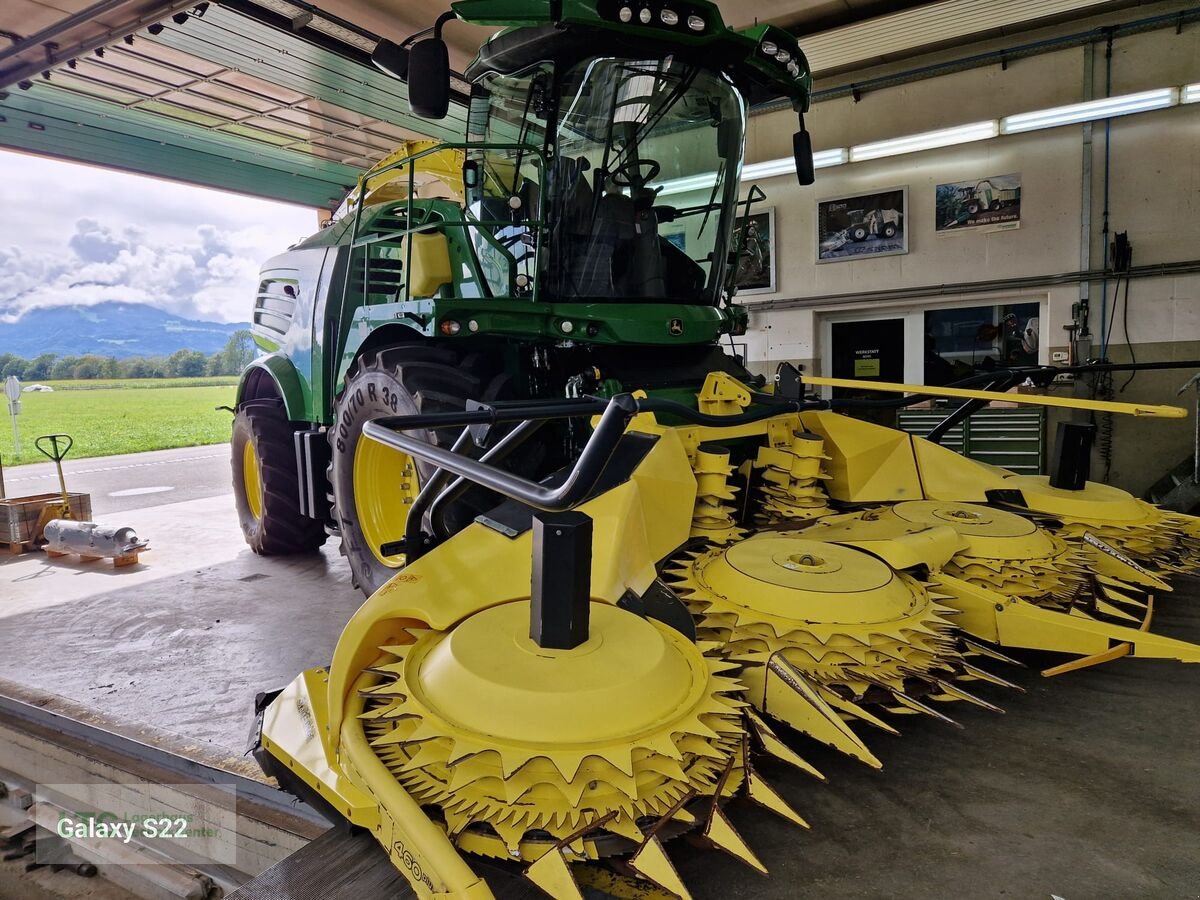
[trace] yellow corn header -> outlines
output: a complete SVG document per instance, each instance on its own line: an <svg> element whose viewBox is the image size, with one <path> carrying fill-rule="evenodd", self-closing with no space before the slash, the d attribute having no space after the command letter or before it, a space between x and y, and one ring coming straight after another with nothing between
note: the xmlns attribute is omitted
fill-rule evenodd
<svg viewBox="0 0 1200 900"><path fill-rule="evenodd" d="M1114 488L1089 482L1066 486L974 462L925 440L799 401L770 400L725 375L710 375L695 410L640 395L562 403L561 416L594 417L591 438L573 467L552 484L533 484L500 468L492 450L480 460L425 444L403 430L432 426L432 416L372 422L366 437L515 499L410 561L349 620L329 668L304 672L263 710L259 758L281 781L375 835L420 897L489 897L493 891L471 866L473 856L508 861L552 897L578 897L604 863L619 860L620 876L684 898L689 892L666 853L669 840L686 833L766 871L732 823L741 796L807 828L754 767L763 753L822 777L804 757L813 740L880 769L871 745L875 730L900 733L909 715L951 722L960 703L997 711L1013 684L996 672L1027 648L1066 656L1049 675L1130 656L1200 662L1200 647L1152 633L1154 601L1169 602L1171 574L1196 570L1200 521L1156 508ZM535 416L511 406L441 416L444 426L494 425ZM1174 416L1172 408L1106 404L1133 415ZM788 724L796 736L785 743L770 722ZM525 424L499 443L518 444ZM897 384L906 392L950 392Z"/></svg>

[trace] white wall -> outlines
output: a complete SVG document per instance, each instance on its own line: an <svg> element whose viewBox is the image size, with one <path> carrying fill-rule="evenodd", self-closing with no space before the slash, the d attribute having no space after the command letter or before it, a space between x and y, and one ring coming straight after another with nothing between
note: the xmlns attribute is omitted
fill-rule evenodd
<svg viewBox="0 0 1200 900"><path fill-rule="evenodd" d="M823 311L847 308L847 302L825 303L820 307L753 313L756 302L836 295L855 293L1068 272L1079 270L1083 127L1067 127L818 171L817 184L800 188L790 175L759 181L776 211L778 292L740 298L752 311L749 351L751 362L811 361L820 356L819 317ZM1076 48L1010 63L1008 70L993 66L865 94L859 104L848 98L817 104L807 118L817 149L850 145L1083 100L1085 50ZM1112 120L1110 212L1113 232L1127 230L1134 245L1134 265L1200 259L1200 103ZM909 254L815 265L816 204L819 199L909 185ZM1022 174L1021 227L1013 232L934 234L934 185L1014 172ZM1200 27L1191 24L1178 36L1172 28L1117 40L1114 48L1113 93L1200 82ZM1130 290L1129 333L1133 343L1200 341L1200 276L1134 280ZM781 112L752 118L748 149L749 162L789 155L795 115ZM1020 296L1046 302L1043 341L1052 346L1065 346L1071 304L1079 298L1079 287L1071 284ZM1099 236L1103 182L1103 124L1095 127L1093 268L1100 267L1103 245ZM1103 49L1096 51L1096 94L1104 90ZM1099 331L1099 286L1092 288L1093 331ZM977 302L1008 302L1010 298L979 295ZM1125 342L1119 317L1113 344ZM879 303L863 304L876 312Z"/></svg>

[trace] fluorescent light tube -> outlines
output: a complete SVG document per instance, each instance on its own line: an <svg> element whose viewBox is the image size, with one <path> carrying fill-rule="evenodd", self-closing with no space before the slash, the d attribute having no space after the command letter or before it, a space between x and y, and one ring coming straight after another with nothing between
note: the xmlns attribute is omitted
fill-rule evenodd
<svg viewBox="0 0 1200 900"><path fill-rule="evenodd" d="M794 159L790 157L786 157L752 164L744 166L742 172L742 179L767 178L789 174L796 174ZM819 169L842 165L849 161L849 152L845 147L815 152L813 156L814 168Z"/></svg>
<svg viewBox="0 0 1200 900"><path fill-rule="evenodd" d="M757 178L766 178L795 173L795 164L793 158L785 157L756 163L743 166L741 176L743 180Z"/></svg>
<svg viewBox="0 0 1200 900"><path fill-rule="evenodd" d="M850 159L850 154L848 148L835 148L837 149L826 150L815 152L813 155L814 168L818 169L832 167L842 165L848 163Z"/></svg>
<svg viewBox="0 0 1200 900"><path fill-rule="evenodd" d="M1179 90L1175 88L1164 88L1149 91L1094 100L1075 104L1008 116L1001 120L1001 133L1011 134L1097 120L1170 107L1179 101Z"/></svg>
<svg viewBox="0 0 1200 900"><path fill-rule="evenodd" d="M711 172L698 175L672 179L663 183L659 195L667 195L702 190L711 190L716 181L716 172Z"/></svg>
<svg viewBox="0 0 1200 900"><path fill-rule="evenodd" d="M850 160L856 162L904 154L993 138L999 134L999 125L995 119L965 125L855 146L850 149Z"/></svg>
<svg viewBox="0 0 1200 900"><path fill-rule="evenodd" d="M796 173L794 161L790 156L751 164L743 167L741 176L742 180L768 178ZM664 195L711 189L715 181L715 173L707 173L670 180L664 183L660 194ZM820 169L846 164L849 160L849 152L845 147L815 152L813 156L814 168Z"/></svg>
<svg viewBox="0 0 1200 900"><path fill-rule="evenodd" d="M1183 103L1193 103L1200 102L1200 82L1183 86L1181 101Z"/></svg>

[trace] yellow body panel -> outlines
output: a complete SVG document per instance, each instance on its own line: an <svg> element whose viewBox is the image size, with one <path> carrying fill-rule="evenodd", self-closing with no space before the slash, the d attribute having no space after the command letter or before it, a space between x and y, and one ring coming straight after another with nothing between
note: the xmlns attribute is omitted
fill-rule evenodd
<svg viewBox="0 0 1200 900"><path fill-rule="evenodd" d="M987 492L1006 488L1005 478L1011 473L1006 470L973 460L923 438L913 436L912 443L924 495L928 499L979 502L987 502Z"/></svg>
<svg viewBox="0 0 1200 900"><path fill-rule="evenodd" d="M899 500L922 499L924 494L912 447L913 439L905 433L831 412L804 412L800 417L807 429L821 436L825 442L825 451L830 458L826 468L831 478L825 483L828 493L835 500L854 503L881 502Z"/></svg>
<svg viewBox="0 0 1200 900"><path fill-rule="evenodd" d="M860 518L849 516L824 520L805 532L805 536L814 540L827 541L861 549L885 561L892 567L899 570L920 566L939 568L951 559L962 546L962 540L954 530L948 527L918 527L901 531L893 528L876 530Z"/></svg>
<svg viewBox="0 0 1200 900"><path fill-rule="evenodd" d="M1173 659L1183 662L1200 662L1200 646L1157 635L1136 628L1109 623L1086 616L1052 610L973 585L944 574L937 576L936 584L953 596L940 600L945 605L959 610L963 614L954 621L973 635L1004 646L1085 655L1103 654L1116 642L1128 642L1131 646L1130 656Z"/></svg>
<svg viewBox="0 0 1200 900"><path fill-rule="evenodd" d="M418 298L431 297L444 285L454 280L449 257L448 240L444 233L412 233L405 238L407 249L412 250L408 276L409 296Z"/></svg>
<svg viewBox="0 0 1200 900"><path fill-rule="evenodd" d="M1074 491L1057 488L1050 485L1048 475L1013 475L1005 479L1005 487L1021 491L1031 509L1061 516L1068 516L1093 522L1103 522L1117 524L1143 521L1146 517L1146 504L1119 488L1095 482L1087 482L1085 490Z"/></svg>
<svg viewBox="0 0 1200 900"><path fill-rule="evenodd" d="M325 669L311 669L302 673L290 683L264 712L262 726L262 745L285 764L351 822L366 828L374 828L378 822L378 809L371 797L353 784L328 752L320 734L322 723L328 722L326 702L328 677Z"/></svg>
<svg viewBox="0 0 1200 900"><path fill-rule="evenodd" d="M400 166L382 174L375 174L413 155L440 147L439 142L430 140L403 141L398 147L373 166L359 181L357 188L351 195L348 206L352 209L363 192L363 186L367 184L366 201L367 205L407 198L409 185L409 166ZM444 149L424 155L413 164L413 187L423 196L446 194L460 198L463 194L462 170L466 152L460 149Z"/></svg>
<svg viewBox="0 0 1200 900"><path fill-rule="evenodd" d="M357 778L373 797L379 816L376 838L387 851L397 869L402 872L420 897L454 897L463 900L485 900L494 896L486 883L473 872L439 825L429 819L416 801L409 795L377 757L368 743L358 716L365 702L356 690L349 700L347 717L341 729L341 747L338 758L352 778ZM370 678L364 675L356 685L364 690L370 683Z"/></svg>
<svg viewBox="0 0 1200 900"><path fill-rule="evenodd" d="M481 608L528 597L531 583L532 531L513 539L475 522L439 547L436 552L413 562L368 599L347 624L338 643L330 670L329 712L333 738L342 724L345 701L358 674L375 660L380 646L411 642L405 627L428 627L443 630ZM697 485L678 435L664 431L630 480L582 505L579 509L592 518L595 535L620 535L622 540L595 540L592 557L591 591L594 598L616 603L626 590L642 593L656 578L655 563L688 539Z"/></svg>
<svg viewBox="0 0 1200 900"><path fill-rule="evenodd" d="M725 372L712 372L707 375L701 390L697 396L697 406L700 412L709 415L739 415L751 404L751 391L749 387Z"/></svg>

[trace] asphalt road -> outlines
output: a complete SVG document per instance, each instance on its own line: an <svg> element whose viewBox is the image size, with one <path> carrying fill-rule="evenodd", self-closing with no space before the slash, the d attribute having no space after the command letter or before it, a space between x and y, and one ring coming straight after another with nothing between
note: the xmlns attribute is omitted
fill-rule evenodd
<svg viewBox="0 0 1200 900"><path fill-rule="evenodd" d="M228 443L122 455L65 461L63 465L68 490L91 493L93 516L98 517L130 510L222 495L231 492L230 448ZM5 489L9 498L59 491L59 486L54 464L48 462L6 468L4 472Z"/></svg>

